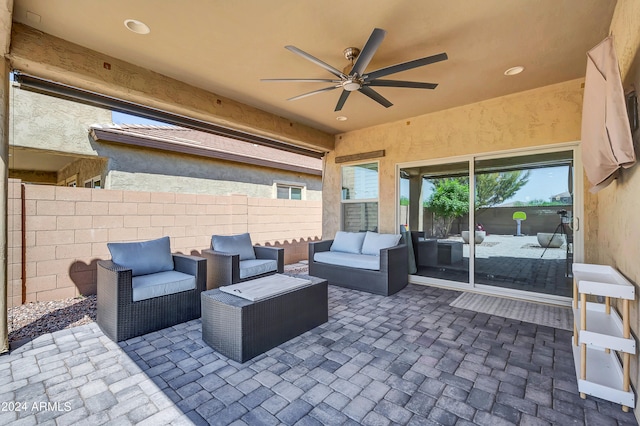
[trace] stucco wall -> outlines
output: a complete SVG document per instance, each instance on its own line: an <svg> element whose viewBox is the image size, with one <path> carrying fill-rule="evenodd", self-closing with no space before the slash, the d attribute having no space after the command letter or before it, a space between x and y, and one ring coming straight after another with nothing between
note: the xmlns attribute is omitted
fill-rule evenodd
<svg viewBox="0 0 640 426"><path fill-rule="evenodd" d="M104 181L107 171L106 167L108 162L107 158L102 158L90 159L85 158L74 161L57 172L57 183L63 182L70 177L76 176L76 182L78 187L83 187L85 181L100 176L102 183L102 187L104 187Z"/></svg>
<svg viewBox="0 0 640 426"><path fill-rule="evenodd" d="M640 172L638 164L630 169L623 170L620 177L608 187L597 193L597 201L593 202L597 209L597 227L593 233L594 248L587 258L588 262L607 264L616 268L637 286L640 282L640 244L640 218L638 214L640 210ZM640 17L640 0L618 0L611 26L611 32L614 36L615 46L624 87L628 91L633 85L637 93L640 88ZM638 338L640 331L640 309L637 295L636 300L631 306L631 316L632 332ZM632 359L632 383L637 389L640 382L640 360L636 354ZM640 140L640 131L636 130L633 134L637 157L639 155L637 147ZM636 408L636 418L640 419L640 416Z"/></svg>
<svg viewBox="0 0 640 426"><path fill-rule="evenodd" d="M327 155L324 180L323 203L323 238L331 238L340 228L340 164L335 164L335 157L385 149L385 156L379 158L380 194L380 232L397 232L395 167L398 163L520 148L541 146L579 140L582 103L582 78L461 107L343 134L336 136L336 149Z"/></svg>
<svg viewBox="0 0 640 426"><path fill-rule="evenodd" d="M243 194L252 197L274 198L273 185L275 181L297 183L306 186L304 200L321 200L322 179L318 176L206 158L94 141L87 133L91 124L110 124L112 119L110 111L12 87L12 145L25 148L77 154L83 157L58 171L56 179L37 179L43 183L53 183L64 182L67 178L77 175L77 186L83 186L85 180L98 176L102 177L103 185L110 189L192 193L206 193L214 195ZM32 176L14 170L11 177L27 179Z"/></svg>
<svg viewBox="0 0 640 426"><path fill-rule="evenodd" d="M13 85L11 89L11 113L12 117L11 128L11 144L15 146L86 155L96 155L89 142L89 127L93 124L108 124L112 122L111 111L32 92L19 89Z"/></svg>
<svg viewBox="0 0 640 426"><path fill-rule="evenodd" d="M306 185L306 200L322 200L322 177L281 170L261 167L159 151L125 147L116 144L100 143L95 145L100 156L110 158L108 166L108 175L106 179L106 187L110 189L157 191L166 192L205 193L217 195L236 194L245 194L251 197L275 198L273 191L273 181L295 182Z"/></svg>

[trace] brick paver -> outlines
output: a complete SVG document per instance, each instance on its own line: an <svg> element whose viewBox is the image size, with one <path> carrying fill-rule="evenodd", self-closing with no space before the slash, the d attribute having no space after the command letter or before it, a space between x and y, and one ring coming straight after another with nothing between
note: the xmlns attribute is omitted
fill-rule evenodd
<svg viewBox="0 0 640 426"><path fill-rule="evenodd" d="M241 365L215 352L202 341L200 319L116 344L104 336L95 323L41 336L0 357L0 425L13 422L61 424L263 424L367 424L536 425L559 424L637 425L633 413L623 413L618 405L590 397L583 401L578 395L573 364L570 332L450 307L459 292L412 285L393 296L385 297L329 286L329 322Z"/></svg>

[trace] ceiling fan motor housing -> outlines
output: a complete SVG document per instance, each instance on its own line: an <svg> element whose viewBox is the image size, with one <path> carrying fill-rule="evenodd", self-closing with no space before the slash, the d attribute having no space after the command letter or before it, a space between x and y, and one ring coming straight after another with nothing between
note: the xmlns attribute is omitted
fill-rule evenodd
<svg viewBox="0 0 640 426"><path fill-rule="evenodd" d="M358 56L360 53L360 49L359 49L355 47L347 47L343 52L346 59L353 62Z"/></svg>

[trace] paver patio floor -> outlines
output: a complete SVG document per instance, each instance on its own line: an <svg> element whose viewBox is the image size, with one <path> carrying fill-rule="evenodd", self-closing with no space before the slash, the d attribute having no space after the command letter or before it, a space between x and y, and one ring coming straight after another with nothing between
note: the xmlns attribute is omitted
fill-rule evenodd
<svg viewBox="0 0 640 426"><path fill-rule="evenodd" d="M104 336L95 323L41 336L0 358L0 402L26 402L22 410L0 410L0 424L186 424L369 424L520 425L577 424L598 425L637 424L632 413L624 413L618 405L591 397L583 401L578 395L571 346L571 332L450 307L460 292L412 285L392 297L385 297L329 286L329 322L241 365L215 352L202 341L200 319L116 344Z"/></svg>

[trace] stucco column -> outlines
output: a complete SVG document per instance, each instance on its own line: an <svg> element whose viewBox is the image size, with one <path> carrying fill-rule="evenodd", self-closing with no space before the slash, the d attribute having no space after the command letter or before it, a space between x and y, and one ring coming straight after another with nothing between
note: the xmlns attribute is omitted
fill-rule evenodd
<svg viewBox="0 0 640 426"><path fill-rule="evenodd" d="M8 245L7 228L7 218L8 212L7 208L8 166L9 106L9 70L8 61L3 59L0 68L0 104L0 183L0 300L0 354L9 351L8 336L7 286L8 285L7 272L7 249Z"/></svg>
<svg viewBox="0 0 640 426"><path fill-rule="evenodd" d="M423 224L423 213L424 209L422 207L423 202L422 195L422 185L423 181L422 176L418 175L416 176L411 176L409 180L409 196L410 200L409 209L409 227L411 231L417 231L422 230Z"/></svg>

